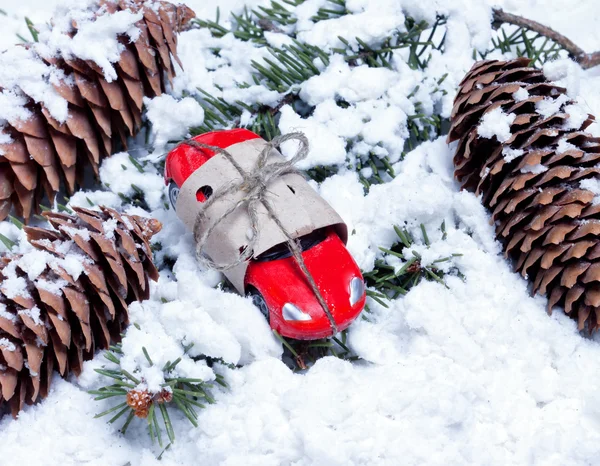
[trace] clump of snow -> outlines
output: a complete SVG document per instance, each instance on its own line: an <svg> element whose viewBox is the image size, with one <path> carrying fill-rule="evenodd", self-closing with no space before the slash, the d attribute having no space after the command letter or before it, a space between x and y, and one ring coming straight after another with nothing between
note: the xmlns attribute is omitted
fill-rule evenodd
<svg viewBox="0 0 600 466"><path fill-rule="evenodd" d="M93 210L98 210L100 205L112 208L117 208L121 206L122 201L118 194L111 191L86 191L82 189L76 192L74 195L70 197L69 206L77 206L87 208Z"/></svg>
<svg viewBox="0 0 600 466"><path fill-rule="evenodd" d="M45 323L41 320L40 315L40 309L36 306L32 307L34 308L28 309L22 309L18 311L19 316L20 315L25 315L30 318L34 323L36 325L42 325Z"/></svg>
<svg viewBox="0 0 600 466"><path fill-rule="evenodd" d="M564 111L568 113L569 117L565 123L565 129L571 129L576 130L581 128L582 124L587 120L588 116L588 112L584 109L582 105L578 104L574 104L565 106Z"/></svg>
<svg viewBox="0 0 600 466"><path fill-rule="evenodd" d="M68 285L68 281L61 279L51 281L42 279L39 279L35 281L36 288L41 289L58 296L62 296L62 288Z"/></svg>
<svg viewBox="0 0 600 466"><path fill-rule="evenodd" d="M0 317L1 317L13 322L17 320L15 315L14 314L7 311L7 307L4 303L0 303Z"/></svg>
<svg viewBox="0 0 600 466"><path fill-rule="evenodd" d="M518 102L525 100L529 97L529 92L523 87L521 87L521 88L512 94L513 99Z"/></svg>
<svg viewBox="0 0 600 466"><path fill-rule="evenodd" d="M540 101L535 103L536 112L543 116L545 118L549 117L559 112L565 103L569 101L569 97L565 94L560 94L557 98L547 97Z"/></svg>
<svg viewBox="0 0 600 466"><path fill-rule="evenodd" d="M527 165L520 170L521 173L525 173L540 174L545 172L548 171L548 167L546 165L540 164L536 164L534 165Z"/></svg>
<svg viewBox="0 0 600 466"><path fill-rule="evenodd" d="M9 300L19 296L27 298L31 296L27 287L27 280L23 277L18 275L16 269L17 264L14 260L1 271L5 278L2 282L2 287L3 293Z"/></svg>
<svg viewBox="0 0 600 466"><path fill-rule="evenodd" d="M8 122L19 120L26 121L31 117L31 113L25 106L28 101L27 97L18 90L14 90L10 89L3 89L0 93L0 128Z"/></svg>
<svg viewBox="0 0 600 466"><path fill-rule="evenodd" d="M514 149L508 146L504 146L502 150L503 158L507 164L508 163L509 163L516 159L520 157L525 153L524 150L520 149Z"/></svg>
<svg viewBox="0 0 600 466"><path fill-rule="evenodd" d="M113 155L105 160L100 167L100 177L112 193L128 196L133 196L137 193L133 185L142 190L145 194L145 198L152 210L164 207L165 200L164 193L164 179L162 175L156 172L154 168L150 166L147 171L141 173L131 159L129 154L124 152ZM86 207L87 202L78 201Z"/></svg>
<svg viewBox="0 0 600 466"><path fill-rule="evenodd" d="M68 254L64 259L60 261L60 264L69 275L76 281L84 271L84 263L85 259L80 255L72 254Z"/></svg>
<svg viewBox="0 0 600 466"><path fill-rule="evenodd" d="M52 116L60 122L65 122L67 117L67 101L60 96L54 88L52 82L57 84L65 79L64 73L58 68L44 63L32 49L21 47L13 47L0 54L0 86L3 90L4 99L8 100L7 96L12 96L12 102L6 101L0 105L0 119L11 121L16 119L25 120L30 116L24 106L24 101L27 95L36 102L42 103Z"/></svg>
<svg viewBox="0 0 600 466"><path fill-rule="evenodd" d="M11 341L6 338L0 338L0 346L9 351L14 351L16 350L16 346Z"/></svg>
<svg viewBox="0 0 600 466"><path fill-rule="evenodd" d="M386 68L372 68L364 65L351 68L341 55L334 55L331 60L329 66L320 74L309 79L303 83L300 95L309 105L315 105L329 99L340 97L348 102L355 102L370 99L375 99L383 95L386 91L398 78L395 72Z"/></svg>
<svg viewBox="0 0 600 466"><path fill-rule="evenodd" d="M118 223L117 219L111 218L111 219L104 221L102 225L103 230L104 234L108 239L113 240L114 240L115 236L115 230L117 229Z"/></svg>
<svg viewBox="0 0 600 466"><path fill-rule="evenodd" d="M585 189L591 191L595 195L592 202L596 205L600 204L600 180L593 178L588 178L580 181L579 185L581 189Z"/></svg>
<svg viewBox="0 0 600 466"><path fill-rule="evenodd" d="M310 119L303 119L293 110L291 106L287 105L281 108L281 114L279 126L284 134L289 132L300 131L306 135L309 141L309 153L306 159L297 164L298 169L307 169L314 165L327 165L342 164L346 159L346 155L345 142L343 138L332 133L324 123ZM299 144L295 141L287 141L282 146L282 153L289 158L293 157L297 152Z"/></svg>
<svg viewBox="0 0 600 466"><path fill-rule="evenodd" d="M40 250L33 250L23 255L18 261L18 267L28 275L29 280L34 280L38 278L40 274L44 271L51 256L48 252Z"/></svg>
<svg viewBox="0 0 600 466"><path fill-rule="evenodd" d="M559 154L566 152L566 151L576 149L574 150L579 150L579 148L573 144L569 142L565 138L561 138L558 142L557 146L555 150L556 153Z"/></svg>
<svg viewBox="0 0 600 466"><path fill-rule="evenodd" d="M506 114L500 106L494 109L485 113L482 117L477 129L478 136L489 139L495 137L500 142L506 142L512 135L510 128L516 117L514 113Z"/></svg>
<svg viewBox="0 0 600 466"><path fill-rule="evenodd" d="M579 96L581 76L581 68L573 60L566 58L546 62L543 67L543 71L545 76L548 80L553 81L557 84L566 88L568 96L574 98Z"/></svg>
<svg viewBox="0 0 600 466"><path fill-rule="evenodd" d="M167 94L161 96L153 99L143 99L147 109L147 116L152 124L152 130L154 137L154 146L157 151L163 150L168 142L173 140L176 141L187 136L189 128L201 125L204 121L204 110L194 98L188 97L178 100Z"/></svg>

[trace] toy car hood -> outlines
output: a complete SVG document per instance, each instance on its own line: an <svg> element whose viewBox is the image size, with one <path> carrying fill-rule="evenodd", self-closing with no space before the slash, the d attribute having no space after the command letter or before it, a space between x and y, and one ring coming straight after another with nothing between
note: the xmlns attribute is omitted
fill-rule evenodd
<svg viewBox="0 0 600 466"><path fill-rule="evenodd" d="M337 233L345 244L347 240L347 227L339 215L307 182L301 174L291 173L278 177L267 185L265 197L292 238L300 237L320 228L334 225ZM234 166L221 154L217 154L188 177L181 187L176 206L177 215L192 231L199 212L204 209L204 204L197 201L196 195L198 190L210 187L214 193L233 183L238 183L243 179ZM208 238L203 251L215 262L228 264L236 261L252 239L251 223L246 203L218 223ZM269 214L261 202L256 202L258 221L257 229L259 233L252 257L254 258L274 246L287 241L286 237ZM255 170L259 156L267 144L265 140L259 138L238 143L226 148L240 166L247 172ZM201 224L199 234L203 233L247 194L241 189L225 195L214 201L205 212L206 221ZM245 262L223 272L240 293L244 294L244 280L249 263ZM284 157L276 150L272 149L266 164L285 161Z"/></svg>

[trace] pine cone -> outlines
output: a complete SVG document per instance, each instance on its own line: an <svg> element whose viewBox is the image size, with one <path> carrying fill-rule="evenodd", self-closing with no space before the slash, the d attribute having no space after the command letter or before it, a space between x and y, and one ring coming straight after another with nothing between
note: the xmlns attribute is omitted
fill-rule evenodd
<svg viewBox="0 0 600 466"><path fill-rule="evenodd" d="M141 127L143 98L161 95L165 90L167 80L171 81L175 74L173 60L180 62L177 56L177 34L195 14L185 6L176 6L164 1L145 2L141 0L100 0L96 17L113 14L121 10L143 13L143 18L135 24L141 33L133 44L126 34L119 38L124 50L115 66L117 79L108 79L100 66L93 61L61 56L49 56L44 44L30 44L24 47L17 46L0 54L0 67L23 63L40 70L39 82L17 82L11 78L0 79L0 97L4 97L20 110L0 113L0 220L6 218L13 205L18 216L28 219L39 203L45 192L52 203L63 182L69 194L73 193L77 183L81 184L88 162L96 176L101 158L110 155L120 142L126 148L126 138L135 135ZM46 104L63 98L68 109L62 122L58 116L61 112ZM72 30L64 35L77 37L78 27L74 22Z"/></svg>
<svg viewBox="0 0 600 466"><path fill-rule="evenodd" d="M148 278L157 280L158 273L153 263L149 240L162 227L157 220L122 214L106 207L100 212L75 207L75 215L51 212L43 213L54 229L25 227L28 240L35 249L22 255L10 254L0 257L0 401L7 400L15 417L25 402L31 403L47 395L54 368L64 377L71 372L79 375L84 360L91 359L96 349L107 349L111 343L117 341L128 322L127 305L135 300L147 299L149 294Z"/></svg>
<svg viewBox="0 0 600 466"><path fill-rule="evenodd" d="M567 314L577 319L580 330L587 328L590 332L600 327L600 206L594 199L596 194L589 188L600 172L600 141L584 131L595 120L567 97L565 89L547 81L540 70L528 67L529 59L522 58L510 61L485 61L476 63L461 83L454 105L448 142L459 139L454 160L456 177L464 187L482 195L482 201L491 211L498 238L503 242L506 257L513 257L516 270L532 281L532 294L548 295L548 313L556 305L561 305ZM493 125L486 125L486 120L502 121L511 128L509 134L496 127L495 135L489 135Z"/></svg>
<svg viewBox="0 0 600 466"><path fill-rule="evenodd" d="M153 401L152 395L147 390L131 389L127 394L126 398L126 402L129 407L134 410L135 415L140 418L147 418L149 411L151 405Z"/></svg>

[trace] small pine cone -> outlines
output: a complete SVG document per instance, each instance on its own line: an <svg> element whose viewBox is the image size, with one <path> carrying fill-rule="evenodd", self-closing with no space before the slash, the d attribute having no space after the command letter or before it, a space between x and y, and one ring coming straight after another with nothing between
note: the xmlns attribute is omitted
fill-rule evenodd
<svg viewBox="0 0 600 466"><path fill-rule="evenodd" d="M461 83L454 105L448 142L458 140L454 161L455 175L462 185L480 195L485 206L490 209L498 237L504 244L505 256L513 258L516 270L532 281L532 292L548 296L548 313L556 305L562 306L567 314L577 319L580 330L587 328L590 332L600 327L600 204L594 201L595 193L587 189L600 172L600 141L584 131L595 119L567 97L566 90L546 80L542 71L527 66L529 59L522 58L510 61L485 61L476 63ZM510 134L500 128L503 124L510 127ZM487 124L494 119L496 124Z"/></svg>
<svg viewBox="0 0 600 466"><path fill-rule="evenodd" d="M114 65L115 76L110 76L94 61L80 59L64 53L50 54L47 44L40 43L14 47L0 54L0 68L15 69L14 76L9 74L0 79L0 96L4 97L2 105L9 110L0 113L0 220L6 218L13 206L17 215L28 220L46 192L51 204L62 183L69 194L73 193L77 183L81 184L89 165L97 176L101 158L112 154L120 144L126 147L126 138L137 134L141 127L143 98L161 95L175 74L174 61L180 63L177 54L177 33L195 16L187 6L176 6L165 1L123 0L99 0L96 17L111 15L123 10L142 14L143 18L135 24L141 33L133 43L126 34L118 37L123 49L119 59ZM63 31L64 40L77 39L78 27L74 20L70 31ZM39 73L37 81L32 83L31 72Z"/></svg>
<svg viewBox="0 0 600 466"><path fill-rule="evenodd" d="M127 405L134 410L135 415L140 418L147 418L150 407L153 401L152 395L146 390L139 390L133 389L128 392L126 398Z"/></svg>
<svg viewBox="0 0 600 466"><path fill-rule="evenodd" d="M149 279L157 280L158 273L153 263L149 240L162 226L157 220L131 215L121 215L112 209L102 207L100 212L74 207L75 215L51 212L43 213L54 229L25 227L28 242L34 247L29 253L0 255L0 402L7 400L15 417L25 402L31 403L47 395L54 368L64 377L71 372L79 375L84 360L92 359L95 350L104 349L118 340L128 322L128 304L134 301L147 299L149 294Z"/></svg>
<svg viewBox="0 0 600 466"><path fill-rule="evenodd" d="M164 389L157 395L156 399L157 403L161 404L162 403L167 403L171 402L173 398L173 394L171 390Z"/></svg>

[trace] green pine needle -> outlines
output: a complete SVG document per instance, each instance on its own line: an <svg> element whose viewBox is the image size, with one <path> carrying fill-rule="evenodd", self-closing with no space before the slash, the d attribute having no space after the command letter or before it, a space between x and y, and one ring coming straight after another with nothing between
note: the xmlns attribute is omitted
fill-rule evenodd
<svg viewBox="0 0 600 466"><path fill-rule="evenodd" d="M8 216L8 217L11 222L18 228L22 230L24 225L23 223L13 216L11 215Z"/></svg>
<svg viewBox="0 0 600 466"><path fill-rule="evenodd" d="M135 414L133 410L130 410L130 412L124 424L121 429L121 433L124 435L126 432L128 427L135 416Z"/></svg>
<svg viewBox="0 0 600 466"><path fill-rule="evenodd" d="M175 435L167 409L164 403L158 405L162 416L167 433L168 436L171 443L175 442Z"/></svg>
<svg viewBox="0 0 600 466"><path fill-rule="evenodd" d="M127 404L128 403L124 402L111 408L94 416L94 418L97 418L102 417L119 409L123 408L127 406Z"/></svg>
<svg viewBox="0 0 600 466"><path fill-rule="evenodd" d="M113 417L107 422L109 423L113 423L118 419L124 414L128 411L131 411L131 408L128 406L126 406Z"/></svg>
<svg viewBox="0 0 600 466"><path fill-rule="evenodd" d="M153 363L148 353L146 348L144 347L142 347L142 350L144 355L148 362L150 366L153 366Z"/></svg>
<svg viewBox="0 0 600 466"><path fill-rule="evenodd" d="M8 238L2 234L0 234L0 242L1 242L5 245L8 250L12 250L13 247L16 246L16 243Z"/></svg>

